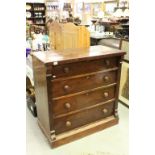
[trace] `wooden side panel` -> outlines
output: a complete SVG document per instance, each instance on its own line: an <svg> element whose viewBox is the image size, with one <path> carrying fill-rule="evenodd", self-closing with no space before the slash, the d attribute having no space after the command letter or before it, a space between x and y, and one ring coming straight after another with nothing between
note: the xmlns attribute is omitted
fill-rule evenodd
<svg viewBox="0 0 155 155"><path fill-rule="evenodd" d="M52 46L50 47L54 47L54 49L58 50L71 49L84 48L88 48L90 45L90 34L86 27L82 26L77 26L72 23L63 24L59 23L53 22L50 29L50 43Z"/></svg>
<svg viewBox="0 0 155 155"><path fill-rule="evenodd" d="M79 47L77 45L78 41L78 28L79 30L78 26L73 25L75 24L69 23L67 24L63 24L62 33L63 35L64 33L64 37L62 39L64 43L64 49L70 48L68 49L77 48Z"/></svg>
<svg viewBox="0 0 155 155"><path fill-rule="evenodd" d="M46 69L43 63L41 62L33 56L32 58L33 62L34 79L34 83L36 99L37 110L38 118L39 121L46 131L49 136L50 136L50 131L49 114L49 109L47 93L47 88L46 73Z"/></svg>
<svg viewBox="0 0 155 155"><path fill-rule="evenodd" d="M88 48L90 45L90 34L88 30L87 31L86 27L82 26L80 28L80 32L79 32L81 35L79 39L80 41L80 48L84 48L82 47Z"/></svg>
<svg viewBox="0 0 155 155"><path fill-rule="evenodd" d="M119 60L118 58L118 63L119 69L117 71L117 84L115 96L116 99L115 104L115 115L116 119L118 116L118 99L120 84L120 79L121 69L123 56L121 56Z"/></svg>
<svg viewBox="0 0 155 155"><path fill-rule="evenodd" d="M86 31L86 47L88 48L90 45L90 32L88 31ZM86 30L87 30L87 29L86 28Z"/></svg>
<svg viewBox="0 0 155 155"><path fill-rule="evenodd" d="M50 28L49 35L50 48L53 49L59 49L61 45L60 43L61 43L60 37L61 31L61 25L60 27L59 23L55 22L53 23L52 23Z"/></svg>

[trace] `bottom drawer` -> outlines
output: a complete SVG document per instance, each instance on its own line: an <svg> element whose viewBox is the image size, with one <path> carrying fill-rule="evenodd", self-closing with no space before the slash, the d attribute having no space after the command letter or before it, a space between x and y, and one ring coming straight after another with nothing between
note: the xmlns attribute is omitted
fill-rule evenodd
<svg viewBox="0 0 155 155"><path fill-rule="evenodd" d="M112 103L108 103L100 105L94 108L85 110L79 113L70 115L64 117L58 118L54 120L54 126L56 134L59 134L63 132L68 131L73 129L87 124L109 116L113 115L114 111L114 102L110 102Z"/></svg>

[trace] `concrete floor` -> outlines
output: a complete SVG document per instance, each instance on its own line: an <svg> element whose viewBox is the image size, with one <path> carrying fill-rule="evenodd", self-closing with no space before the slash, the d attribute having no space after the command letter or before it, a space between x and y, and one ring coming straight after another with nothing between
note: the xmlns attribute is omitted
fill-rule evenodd
<svg viewBox="0 0 155 155"><path fill-rule="evenodd" d="M37 119L33 117L27 108L27 118L26 122L27 126L27 134L26 138L27 140L26 145L27 155L128 155L128 135L129 119L128 121L129 112L128 108L127 108L121 104L119 104L119 114L120 120L119 124L104 130L78 140L62 146L54 149L51 149L45 137L38 126L37 121Z"/></svg>

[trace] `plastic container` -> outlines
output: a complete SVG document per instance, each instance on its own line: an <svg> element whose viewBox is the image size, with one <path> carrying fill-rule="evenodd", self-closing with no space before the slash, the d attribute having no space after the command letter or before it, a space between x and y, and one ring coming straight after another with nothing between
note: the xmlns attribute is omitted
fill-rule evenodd
<svg viewBox="0 0 155 155"><path fill-rule="evenodd" d="M29 53L30 55L31 49L30 48L26 48L26 57L28 57Z"/></svg>

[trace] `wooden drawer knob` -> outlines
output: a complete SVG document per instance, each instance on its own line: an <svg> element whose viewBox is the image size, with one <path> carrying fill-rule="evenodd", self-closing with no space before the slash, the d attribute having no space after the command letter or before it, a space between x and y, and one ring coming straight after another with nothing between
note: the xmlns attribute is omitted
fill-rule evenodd
<svg viewBox="0 0 155 155"><path fill-rule="evenodd" d="M105 108L102 110L104 114L105 114L109 111Z"/></svg>
<svg viewBox="0 0 155 155"><path fill-rule="evenodd" d="M67 121L66 124L67 127L70 127L71 126L71 122L69 121Z"/></svg>
<svg viewBox="0 0 155 155"><path fill-rule="evenodd" d="M105 60L105 62L106 66L110 66L110 61L109 60Z"/></svg>
<svg viewBox="0 0 155 155"><path fill-rule="evenodd" d="M105 82L109 81L109 77L108 76L104 76L104 81L107 81Z"/></svg>
<svg viewBox="0 0 155 155"><path fill-rule="evenodd" d="M69 73L69 68L67 67L65 67L64 70L65 73Z"/></svg>
<svg viewBox="0 0 155 155"><path fill-rule="evenodd" d="M70 109L71 107L70 103L65 103L65 107L66 109Z"/></svg>
<svg viewBox="0 0 155 155"><path fill-rule="evenodd" d="M70 87L67 85L65 85L64 88L65 91L68 91Z"/></svg>
<svg viewBox="0 0 155 155"><path fill-rule="evenodd" d="M104 97L108 97L109 96L108 92L104 92Z"/></svg>

